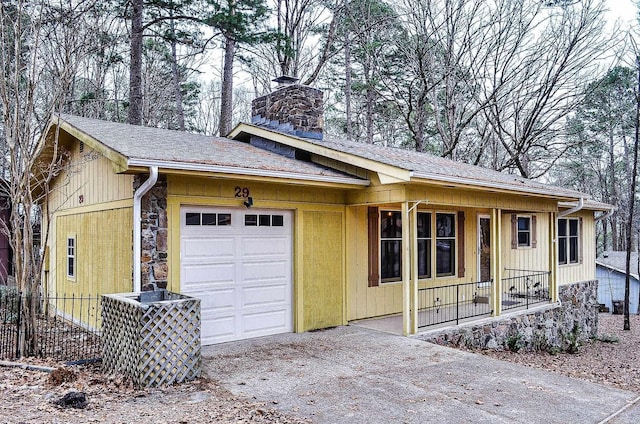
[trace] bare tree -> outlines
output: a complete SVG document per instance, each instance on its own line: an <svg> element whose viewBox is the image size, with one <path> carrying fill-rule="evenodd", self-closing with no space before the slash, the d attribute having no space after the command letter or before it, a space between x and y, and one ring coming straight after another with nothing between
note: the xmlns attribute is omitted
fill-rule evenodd
<svg viewBox="0 0 640 424"><path fill-rule="evenodd" d="M45 80L44 76L48 50L43 48L44 37L54 31L63 31L63 25L72 25L84 11L72 2L61 2L59 8L49 8L47 4L24 1L0 2L0 67L2 74L0 81L0 105L2 109L3 141L6 145L6 173L3 177L7 182L6 187L11 204L11 246L14 252L14 271L18 290L27 295L27 300L22 303L22 314L25 318L21 323L19 346L21 355L33 354L36 344L34 331L38 304L40 300L42 252L34 247L33 225L36 221L39 213L37 207L46 196L49 182L59 169L62 156L57 150L55 139L46 155L40 156L44 140L40 138L43 122L60 104L74 70L75 60L73 48L80 40L73 38L73 31L67 32L66 45L61 45L60 49L68 49L56 72L57 84L47 84L46 90L41 84ZM48 105L39 103L38 98L45 91L50 93Z"/></svg>

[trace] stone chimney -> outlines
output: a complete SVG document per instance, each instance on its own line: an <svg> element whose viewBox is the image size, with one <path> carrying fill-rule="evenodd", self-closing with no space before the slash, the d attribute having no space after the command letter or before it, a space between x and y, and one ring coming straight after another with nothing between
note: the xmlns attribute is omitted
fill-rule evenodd
<svg viewBox="0 0 640 424"><path fill-rule="evenodd" d="M321 140L323 136L323 91L297 83L297 78L283 76L272 80L280 84L277 89L266 95L252 101L252 116L251 120L254 125L265 127L296 136Z"/></svg>

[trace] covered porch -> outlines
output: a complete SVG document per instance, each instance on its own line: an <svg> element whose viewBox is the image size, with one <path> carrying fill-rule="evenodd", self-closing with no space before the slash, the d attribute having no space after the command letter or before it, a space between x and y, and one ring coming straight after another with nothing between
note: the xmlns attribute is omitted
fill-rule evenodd
<svg viewBox="0 0 640 424"><path fill-rule="evenodd" d="M440 326L455 325L471 320L500 315L507 311L524 310L539 305L558 301L558 276L556 240L558 208L557 202L519 202L518 208L507 209L439 204L423 200L352 207L354 226L366 208L368 251L368 279L366 286L357 272L348 272L348 321L371 328L409 335ZM483 201L492 200L488 195ZM375 318L384 319L376 323Z"/></svg>

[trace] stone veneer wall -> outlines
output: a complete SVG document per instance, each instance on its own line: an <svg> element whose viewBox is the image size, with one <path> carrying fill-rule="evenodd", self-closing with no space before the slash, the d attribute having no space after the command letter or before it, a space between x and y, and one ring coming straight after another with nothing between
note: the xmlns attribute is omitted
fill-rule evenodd
<svg viewBox="0 0 640 424"><path fill-rule="evenodd" d="M597 280L560 286L560 304L549 305L545 307L488 319L454 328L420 334L417 338L445 346L464 347L476 349L490 349L505 350L509 348L509 344L517 342L520 348L530 351L570 351L574 345L597 335L598 321Z"/></svg>
<svg viewBox="0 0 640 424"><path fill-rule="evenodd" d="M279 88L268 94L252 101L252 124L266 127L298 136L316 139L322 139L323 125L323 94L321 90L299 84L293 84Z"/></svg>
<svg viewBox="0 0 640 424"><path fill-rule="evenodd" d="M157 182L151 190L143 196L141 206L141 291L147 291L157 289L163 289L167 287L168 272L167 249L167 185L166 176L159 175ZM136 176L134 183L134 191L149 176Z"/></svg>

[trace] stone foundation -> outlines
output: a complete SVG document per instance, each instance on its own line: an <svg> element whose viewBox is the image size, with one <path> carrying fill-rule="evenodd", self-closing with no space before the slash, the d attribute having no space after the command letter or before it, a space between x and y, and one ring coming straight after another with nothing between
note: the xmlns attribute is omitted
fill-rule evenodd
<svg viewBox="0 0 640 424"><path fill-rule="evenodd" d="M141 291L167 288L168 273L167 252L167 187L166 176L159 175L157 182L151 190L143 196L141 204ZM144 175L141 180L137 175L134 184L134 190L148 177Z"/></svg>
<svg viewBox="0 0 640 424"><path fill-rule="evenodd" d="M560 304L548 305L531 310L510 313L505 315L447 329L431 331L415 336L420 339L447 346L480 349L544 351L554 352L575 350L580 343L597 335L598 319L598 309L597 294L598 280L562 285L559 292Z"/></svg>

